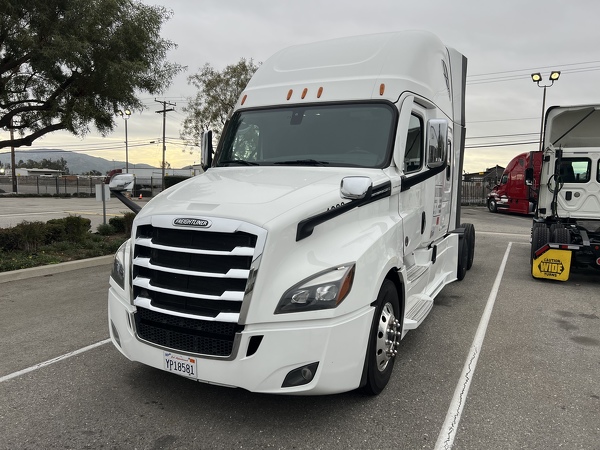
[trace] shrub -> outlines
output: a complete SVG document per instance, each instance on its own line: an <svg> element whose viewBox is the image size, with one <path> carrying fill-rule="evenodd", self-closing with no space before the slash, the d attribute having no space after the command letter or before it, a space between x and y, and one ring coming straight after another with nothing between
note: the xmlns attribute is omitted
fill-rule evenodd
<svg viewBox="0 0 600 450"><path fill-rule="evenodd" d="M36 252L39 246L43 245L45 243L47 231L45 223L40 221L31 222L23 221L23 222L14 227L14 231L17 235L18 244L18 248L27 252Z"/></svg>
<svg viewBox="0 0 600 450"><path fill-rule="evenodd" d="M109 220L109 225L110 225L114 228L115 232L124 232L125 230L125 221L124 217L117 216L115 217L111 217Z"/></svg>
<svg viewBox="0 0 600 450"><path fill-rule="evenodd" d="M19 249L19 243L18 236L14 228L0 228L0 250L8 252Z"/></svg>
<svg viewBox="0 0 600 450"><path fill-rule="evenodd" d="M47 233L46 238L46 243L48 244L66 239L66 222L64 218L59 219L51 219L46 222Z"/></svg>
<svg viewBox="0 0 600 450"><path fill-rule="evenodd" d="M99 224L97 228L97 232L101 235L103 236L107 236L112 235L116 233L115 227L113 225L109 224Z"/></svg>
<svg viewBox="0 0 600 450"><path fill-rule="evenodd" d="M64 219L65 221L65 227L66 235L67 239L72 240L78 242L82 241L91 227L91 220L80 216L69 216Z"/></svg>

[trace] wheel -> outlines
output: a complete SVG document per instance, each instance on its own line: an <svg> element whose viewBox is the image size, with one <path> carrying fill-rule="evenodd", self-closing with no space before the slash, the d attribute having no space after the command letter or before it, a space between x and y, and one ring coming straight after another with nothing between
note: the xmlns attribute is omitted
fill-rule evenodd
<svg viewBox="0 0 600 450"><path fill-rule="evenodd" d="M363 392L369 395L378 395L387 385L391 376L397 351L397 346L400 340L402 324L399 319L399 299L397 290L393 282L389 280L385 280L379 292L376 302L377 306L372 324L366 356L366 384L362 387Z"/></svg>
<svg viewBox="0 0 600 450"><path fill-rule="evenodd" d="M475 243L475 229L473 224L467 223L462 225L461 223L460 228L465 228L464 235L467 239L468 246L468 250L467 271L472 267L474 259Z"/></svg>
<svg viewBox="0 0 600 450"><path fill-rule="evenodd" d="M459 281L463 280L466 274L469 256L469 250L468 239L466 234L459 238L459 243L457 269L457 278Z"/></svg>
<svg viewBox="0 0 600 450"><path fill-rule="evenodd" d="M532 231L531 254L531 266L533 269L533 263L535 252L546 244L550 241L550 229L543 224L534 224Z"/></svg>
<svg viewBox="0 0 600 450"><path fill-rule="evenodd" d="M488 208L490 212L495 213L497 212L497 207L496 200L494 199L489 199L488 202Z"/></svg>
<svg viewBox="0 0 600 450"><path fill-rule="evenodd" d="M552 241L555 243L564 244L570 244L571 242L571 236L567 229L563 226L559 227L557 227L554 229Z"/></svg>

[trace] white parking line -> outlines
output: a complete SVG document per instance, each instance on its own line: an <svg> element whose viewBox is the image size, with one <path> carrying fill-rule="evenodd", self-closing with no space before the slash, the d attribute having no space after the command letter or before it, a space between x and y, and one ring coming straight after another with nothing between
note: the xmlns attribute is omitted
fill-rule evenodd
<svg viewBox="0 0 600 450"><path fill-rule="evenodd" d="M35 365L19 371L0 377L0 383L22 375L29 372L34 371L41 368L88 351L108 343L110 339L104 340L83 348L62 355L52 359Z"/></svg>
<svg viewBox="0 0 600 450"><path fill-rule="evenodd" d="M478 360L495 301L500 285L512 245L511 241L507 248L492 289L489 296L472 344L456 388L442 428L439 435L435 446L435 450L448 450L452 448L465 403Z"/></svg>

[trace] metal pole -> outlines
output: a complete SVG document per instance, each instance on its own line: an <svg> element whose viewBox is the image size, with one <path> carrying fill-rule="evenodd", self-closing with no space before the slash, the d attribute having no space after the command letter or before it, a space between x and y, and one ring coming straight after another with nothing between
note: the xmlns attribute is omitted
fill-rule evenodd
<svg viewBox="0 0 600 450"><path fill-rule="evenodd" d="M543 86L543 99L542 108L541 119L540 140L540 144L539 151L543 151L543 142L544 122L545 103L546 99L546 90L547 86Z"/></svg>
<svg viewBox="0 0 600 450"><path fill-rule="evenodd" d="M126 142L125 140L126 148L126 173L129 173L128 168L128 131L127 124L128 120L126 118L125 120L125 134Z"/></svg>
<svg viewBox="0 0 600 450"><path fill-rule="evenodd" d="M161 191L165 191L165 166L166 148L166 144L165 140L166 136L166 113L163 113L163 128L162 139L163 143L162 162L162 180Z"/></svg>
<svg viewBox="0 0 600 450"><path fill-rule="evenodd" d="M12 181L12 185L13 193L17 193L18 192L17 183L16 172L15 151L14 147L11 142L11 162ZM10 137L11 141L12 142L14 138L13 129L13 122L11 117L9 126L10 128Z"/></svg>

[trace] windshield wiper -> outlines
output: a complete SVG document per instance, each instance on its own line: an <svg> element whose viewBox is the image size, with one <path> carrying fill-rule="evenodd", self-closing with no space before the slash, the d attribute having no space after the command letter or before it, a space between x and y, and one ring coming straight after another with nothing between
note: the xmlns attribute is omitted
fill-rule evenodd
<svg viewBox="0 0 600 450"><path fill-rule="evenodd" d="M297 165L318 166L327 165L330 163L326 161L320 161L312 159L298 159L300 160L280 161L274 162L274 164L281 165Z"/></svg>
<svg viewBox="0 0 600 450"><path fill-rule="evenodd" d="M249 166L255 166L259 165L258 163L244 160L236 159L234 160L229 160L219 161L219 166L226 164L233 164Z"/></svg>

